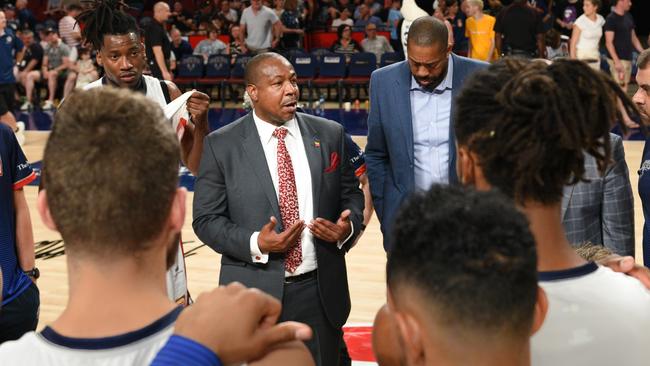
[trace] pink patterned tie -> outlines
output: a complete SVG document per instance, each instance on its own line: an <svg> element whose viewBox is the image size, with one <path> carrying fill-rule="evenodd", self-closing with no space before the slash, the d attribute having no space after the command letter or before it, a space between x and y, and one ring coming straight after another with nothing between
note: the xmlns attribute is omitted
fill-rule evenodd
<svg viewBox="0 0 650 366"><path fill-rule="evenodd" d="M291 158L287 150L285 142L285 138L288 132L286 128L280 127L275 129L273 136L278 139L277 152L278 185L279 191L279 205L283 226L285 230L290 227L299 220L299 212L297 190L295 178ZM302 261L301 241L299 237L295 244L285 253L285 270L289 272L293 273Z"/></svg>

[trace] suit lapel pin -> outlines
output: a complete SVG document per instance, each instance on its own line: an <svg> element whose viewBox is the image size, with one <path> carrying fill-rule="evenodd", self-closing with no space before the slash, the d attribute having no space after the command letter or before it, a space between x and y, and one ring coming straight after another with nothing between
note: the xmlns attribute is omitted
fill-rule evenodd
<svg viewBox="0 0 650 366"><path fill-rule="evenodd" d="M313 139L314 141L314 147L316 148L320 148L320 141L318 137L316 136L315 135Z"/></svg>

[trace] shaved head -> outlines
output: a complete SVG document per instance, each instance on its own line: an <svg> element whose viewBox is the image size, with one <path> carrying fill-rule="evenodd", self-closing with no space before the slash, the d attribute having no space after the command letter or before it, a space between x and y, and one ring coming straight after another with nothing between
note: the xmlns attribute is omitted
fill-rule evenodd
<svg viewBox="0 0 650 366"><path fill-rule="evenodd" d="M415 45L423 47L429 47L434 45L438 45L441 47L446 48L448 44L448 29L444 22L432 16L426 16L416 19L410 26L407 37L407 45Z"/></svg>
<svg viewBox="0 0 650 366"><path fill-rule="evenodd" d="M155 4L153 8L154 12L158 12L165 9L165 8L169 9L169 6L164 2L159 2Z"/></svg>
<svg viewBox="0 0 650 366"><path fill-rule="evenodd" d="M246 85L256 85L260 77L263 73L264 66L269 62L273 60L278 61L291 65L288 60L279 54L272 52L266 52L256 56L249 60L246 65L245 72L244 76Z"/></svg>

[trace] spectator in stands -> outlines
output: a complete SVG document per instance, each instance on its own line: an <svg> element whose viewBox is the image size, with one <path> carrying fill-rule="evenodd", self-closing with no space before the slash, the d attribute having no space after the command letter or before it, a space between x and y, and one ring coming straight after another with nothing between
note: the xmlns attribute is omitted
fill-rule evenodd
<svg viewBox="0 0 650 366"><path fill-rule="evenodd" d="M21 107L21 111L26 111L32 109L32 101L35 83L36 82L41 80L41 71L44 52L40 44L34 40L34 33L30 30L24 30L22 33L22 40L25 46L25 51L22 61L19 65L19 72L17 77L18 81L22 84L25 89L26 100Z"/></svg>
<svg viewBox="0 0 650 366"><path fill-rule="evenodd" d="M181 1L176 1L173 5L173 11L170 16L169 21L175 29L176 28L183 33L186 33L192 31L194 26L193 18L191 13L183 9L183 5Z"/></svg>
<svg viewBox="0 0 650 366"><path fill-rule="evenodd" d="M74 88L82 88L88 84L100 78L94 64L94 62L91 57L91 53L90 49L86 48L80 48L78 52L79 52L79 57L75 65L71 67L77 75L76 83Z"/></svg>
<svg viewBox="0 0 650 366"><path fill-rule="evenodd" d="M369 52L375 54L377 63L378 64L380 63L381 57L384 53L389 52L394 52L393 48L385 37L381 35L377 35L377 28L376 24L368 23L365 28L366 36L361 42L361 46L364 52Z"/></svg>
<svg viewBox="0 0 650 366"><path fill-rule="evenodd" d="M171 54L171 42L163 25L167 22L171 13L168 5L163 2L159 2L154 5L153 22L152 20L145 32L145 46L148 63L152 76L161 80L166 80L171 81L173 77L168 68Z"/></svg>
<svg viewBox="0 0 650 366"><path fill-rule="evenodd" d="M64 43L70 47L70 55L69 57L71 62L75 62L77 58L77 48L81 42L81 34L79 25L77 22L76 17L81 13L82 9L78 3L70 3L66 8L66 15L59 20L58 27L60 36Z"/></svg>
<svg viewBox="0 0 650 366"><path fill-rule="evenodd" d="M434 185L428 192L418 194L406 202L396 221L394 233L397 244L388 259L386 273L388 289L388 305L378 312L373 331L373 348L380 366L426 365L530 365L531 335L542 326L547 307L546 295L537 282L535 242L531 234L526 218L503 196L494 192L477 192L450 186Z"/></svg>
<svg viewBox="0 0 650 366"><path fill-rule="evenodd" d="M171 49L174 55L177 62L180 62L184 57L192 54L193 52L192 48L189 42L183 39L179 30L174 28L170 31L171 41Z"/></svg>
<svg viewBox="0 0 650 366"><path fill-rule="evenodd" d="M302 44L301 39L304 34L303 26L298 9L298 5L297 0L281 0L284 4L284 10L280 16L281 37L280 42L280 49L287 50L292 50L301 48Z"/></svg>
<svg viewBox="0 0 650 366"><path fill-rule="evenodd" d="M346 58L346 62L349 62L351 54L356 53L361 51L361 47L359 45L356 41L352 39L352 27L343 24L338 27L337 32L337 39L330 49L334 53L344 54Z"/></svg>
<svg viewBox="0 0 650 366"><path fill-rule="evenodd" d="M14 5L8 3L3 7L6 23L6 28L11 30L13 34L17 34L20 29L19 21L16 18L16 13Z"/></svg>
<svg viewBox="0 0 650 366"><path fill-rule="evenodd" d="M367 24L372 23L378 26L382 26L382 22L380 18L371 14L369 7L365 3L358 6L359 13L359 17L355 17L356 20L353 26L358 29L364 29Z"/></svg>
<svg viewBox="0 0 650 366"><path fill-rule="evenodd" d="M495 36L494 27L496 19L492 16L483 13L484 4L483 0L466 0L468 4L468 9L470 16L467 20L466 25L466 35L469 40L468 51L468 57L488 62L494 60L495 52Z"/></svg>
<svg viewBox="0 0 650 366"><path fill-rule="evenodd" d="M466 16L464 12L460 11L460 8L458 0L446 0L446 18L452 26L454 41L453 52L459 55L467 56L468 52L468 40L466 36L466 30L465 26L466 20Z"/></svg>
<svg viewBox="0 0 650 366"><path fill-rule="evenodd" d="M559 31L561 35L570 36L572 32L573 26L578 17L582 15L583 11L578 1L579 0L556 0L553 4L555 20L555 24L554 28Z"/></svg>
<svg viewBox="0 0 650 366"><path fill-rule="evenodd" d="M36 23L36 20L31 10L27 8L28 0L17 0L15 5L20 29L23 30L28 29L33 31Z"/></svg>
<svg viewBox="0 0 650 366"><path fill-rule="evenodd" d="M388 27L390 31L390 43L394 50L399 53L403 55L403 46L400 37L400 32L398 26L400 21L403 17L400 11L401 7L401 0L393 0L390 8L388 14L387 21Z"/></svg>
<svg viewBox="0 0 650 366"><path fill-rule="evenodd" d="M251 0L251 5L243 10L240 22L240 38L243 44L245 44L244 52L250 52L254 54L262 53L278 46L281 29L280 26L280 21L273 11L269 8L262 5L261 0Z"/></svg>
<svg viewBox="0 0 650 366"><path fill-rule="evenodd" d="M24 126L23 122L17 123L13 114L15 97L15 88L16 80L14 74L14 66L21 63L24 47L22 41L15 35L11 29L6 26L6 20L4 12L0 11L0 123L3 123L10 127L17 135L20 145L24 140Z"/></svg>
<svg viewBox="0 0 650 366"><path fill-rule="evenodd" d="M603 31L602 27L605 23L604 18L597 12L602 2L599 0L584 0L583 8L584 12L574 23L570 42L570 57L574 59L579 59L589 63L590 66L596 70L600 70L600 57L599 46Z"/></svg>
<svg viewBox="0 0 650 366"><path fill-rule="evenodd" d="M496 18L504 7L501 1L499 0L487 0L487 4L488 13L492 16Z"/></svg>
<svg viewBox="0 0 650 366"><path fill-rule="evenodd" d="M354 14L353 14L355 19L358 19L362 17L362 5L366 6L371 17L372 16L376 16L382 8L381 4L379 2L375 2L375 0L363 0L362 3L355 7Z"/></svg>
<svg viewBox="0 0 650 366"><path fill-rule="evenodd" d="M235 64L234 63L238 55L244 54L246 53L246 49L245 45L240 36L241 29L238 25L234 25L230 31L230 42L229 47L231 58L231 63Z"/></svg>
<svg viewBox="0 0 650 366"><path fill-rule="evenodd" d="M554 29L550 29L545 35L546 52L547 56L545 57L549 60L553 60L561 58L565 58L569 56L567 47L562 44L561 34L558 30Z"/></svg>
<svg viewBox="0 0 650 366"><path fill-rule="evenodd" d="M339 11L341 12L337 12L338 16L333 20L331 24L331 28L335 30L336 28L337 30L340 25L344 25L353 26L354 24L354 20L350 17L351 13L349 8L348 7L344 7Z"/></svg>
<svg viewBox="0 0 650 366"><path fill-rule="evenodd" d="M536 11L529 6L526 0L514 0L512 4L500 12L496 20L494 28L495 32L495 43L496 47L503 55L530 58L536 57L545 58L546 54L542 22Z"/></svg>
<svg viewBox="0 0 650 366"><path fill-rule="evenodd" d="M203 40L198 43L193 52L194 55L198 55L203 57L205 63L207 63L209 56L219 54L229 54L228 46L218 38L219 36L218 29L213 28L208 31L208 39Z"/></svg>
<svg viewBox="0 0 650 366"><path fill-rule="evenodd" d="M48 89L49 95L43 106L43 110L51 110L55 108L54 101L56 94L58 85L60 80L67 81L68 73L70 66L70 47L65 44L60 38L56 30L49 27L46 31L48 43L44 50L44 56L42 66L42 76L48 83ZM73 89L69 86L68 90L64 90L64 98Z"/></svg>
<svg viewBox="0 0 650 366"><path fill-rule="evenodd" d="M284 4L285 6L285 1L283 0L273 0L273 10L277 17L280 18L285 9Z"/></svg>
<svg viewBox="0 0 650 366"><path fill-rule="evenodd" d="M631 0L617 0L611 12L607 17L604 27L605 34L606 46L609 55L607 61L609 65L612 76L621 86L623 90L627 90L631 74L633 51L643 52L643 48L636 34L634 20L629 11L632 5Z"/></svg>
<svg viewBox="0 0 650 366"><path fill-rule="evenodd" d="M238 15L236 11L230 7L230 2L227 0L222 0L220 3L216 13L213 16L213 21L218 20L220 24L220 34L229 34L230 29L233 25L238 24Z"/></svg>

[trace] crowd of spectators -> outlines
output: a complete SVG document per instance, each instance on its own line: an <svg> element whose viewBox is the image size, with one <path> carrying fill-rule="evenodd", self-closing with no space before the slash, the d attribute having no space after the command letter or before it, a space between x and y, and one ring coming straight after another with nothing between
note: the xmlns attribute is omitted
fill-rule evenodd
<svg viewBox="0 0 650 366"><path fill-rule="evenodd" d="M255 54L269 50L286 52L307 49L306 34L323 31L336 32L337 37L327 48L332 52L344 54L349 62L351 53L368 52L375 54L378 63L384 53L393 52L403 55L399 29L402 21L401 0L210 0L204 3L181 1L155 4L151 13L142 12L140 16L150 72L158 78L172 80L177 73L179 61L190 55L199 55L206 62L211 55L219 54L230 55L232 64L239 54ZM644 49L634 31L634 21L629 13L631 0L614 0L604 4L599 0L435 0L433 14L447 23L454 53L490 62L507 55L554 58L563 57L579 58L591 63L594 68L601 68L601 54L605 55L613 76L626 88L630 76L632 53ZM75 19L83 9L82 3L68 3L64 10L39 23L26 0L16 0L15 4L7 3L2 7L6 20L6 30L16 35L26 46L20 58L16 53L15 74L19 95L23 96L20 110L30 110L38 97L38 87L48 91L43 101L43 109L53 109L55 100L66 96L76 87L82 86L102 72L92 55L82 48L80 26ZM205 37L199 42L188 42L190 36ZM194 4L194 9L187 9L184 4Z"/></svg>

